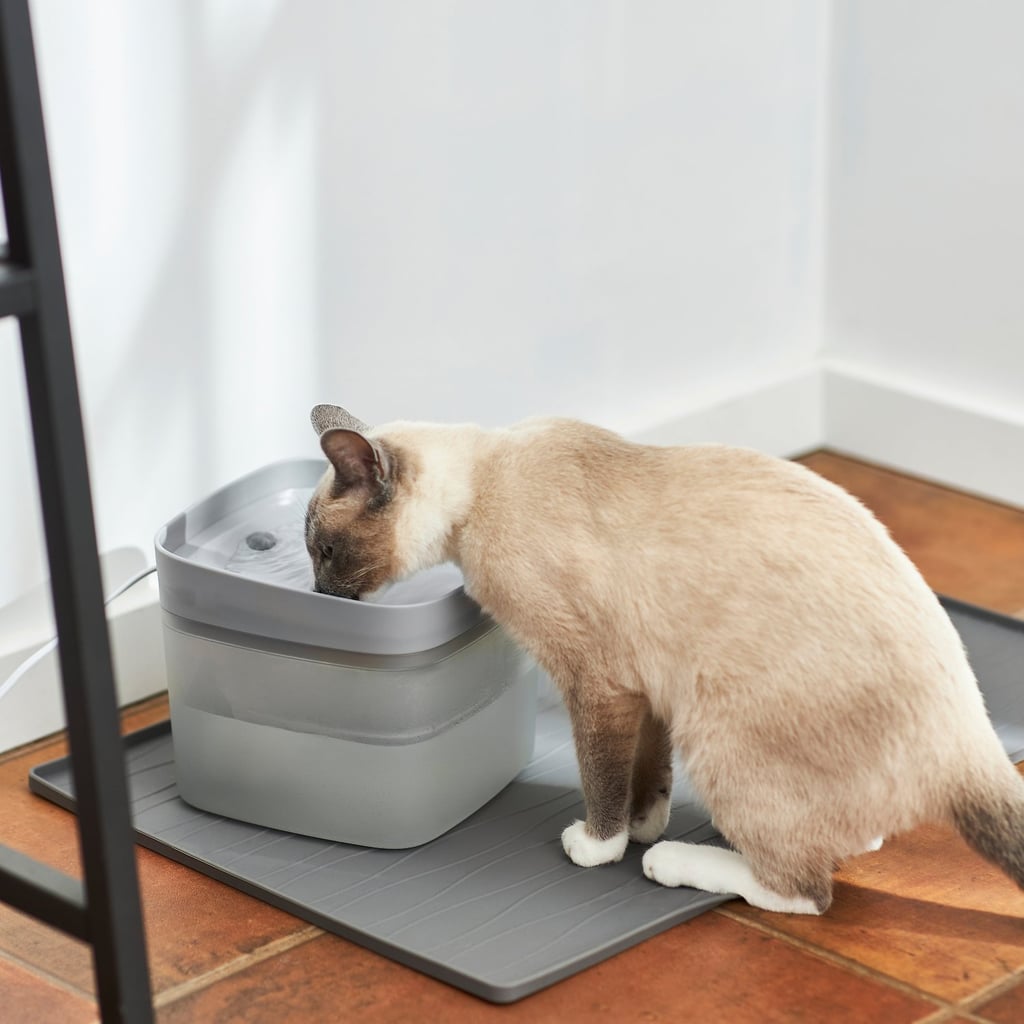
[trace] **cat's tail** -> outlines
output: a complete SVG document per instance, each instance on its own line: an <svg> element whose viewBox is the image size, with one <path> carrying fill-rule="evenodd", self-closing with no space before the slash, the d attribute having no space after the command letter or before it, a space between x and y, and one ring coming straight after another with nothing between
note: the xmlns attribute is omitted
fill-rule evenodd
<svg viewBox="0 0 1024 1024"><path fill-rule="evenodd" d="M1016 771L1000 748L997 758L990 760L988 772L974 774L970 782L961 786L951 806L951 818L958 831L971 847L1006 873L1019 886L1024 890L1024 779Z"/></svg>

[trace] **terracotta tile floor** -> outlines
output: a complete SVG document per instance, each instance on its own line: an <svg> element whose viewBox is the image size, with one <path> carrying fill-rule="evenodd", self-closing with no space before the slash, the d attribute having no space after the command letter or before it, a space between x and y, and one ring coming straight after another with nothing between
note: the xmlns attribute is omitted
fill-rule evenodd
<svg viewBox="0 0 1024 1024"><path fill-rule="evenodd" d="M929 826L889 841L880 852L851 861L838 876L835 904L823 920L767 915L736 902L668 931L515 1005L492 1006L362 949L143 849L138 856L158 1021L175 1022L464 1021L570 1022L576 1020L774 1022L1024 1022L1024 895L946 829ZM881 517L937 590L1006 613L1024 615L1024 513L822 451L801 461L855 493ZM90 959L87 947L0 905L0 1021L23 1024L95 1021ZM27 792L28 768L64 753L59 737L0 757L0 841L75 874L79 872L73 817ZM124 713L126 732L167 717L166 700L160 697Z"/></svg>

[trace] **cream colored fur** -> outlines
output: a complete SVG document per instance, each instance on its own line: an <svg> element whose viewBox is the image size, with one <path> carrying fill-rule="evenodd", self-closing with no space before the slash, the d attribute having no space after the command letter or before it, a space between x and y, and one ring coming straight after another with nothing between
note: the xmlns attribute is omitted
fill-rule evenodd
<svg viewBox="0 0 1024 1024"><path fill-rule="evenodd" d="M482 435L475 427L396 423L388 426L386 436L399 450L416 452L416 481L398 508L394 533L394 549L401 576L408 576L418 571L451 559L452 525L465 521L474 498L472 470L480 455ZM382 435L380 431L372 431L367 435L372 438Z"/></svg>
<svg viewBox="0 0 1024 1024"><path fill-rule="evenodd" d="M959 637L932 591L879 523L852 496L798 465L749 451L710 445L675 448L639 447L598 428L568 420L535 420L505 431L398 422L368 435L402 466L386 523L397 576L447 560L459 563L473 597L536 657L562 691L573 722L587 808L587 825L567 828L566 852L581 865L619 858L632 817L635 838L653 842L667 820L668 738L722 833L742 855L744 867L715 854L673 863L672 843L651 850L648 874L671 885L735 876L770 909L825 910L830 898L832 864L924 819L948 819L985 833L978 848L1001 857L1009 827L992 807L1023 807L1021 784L994 735Z"/></svg>

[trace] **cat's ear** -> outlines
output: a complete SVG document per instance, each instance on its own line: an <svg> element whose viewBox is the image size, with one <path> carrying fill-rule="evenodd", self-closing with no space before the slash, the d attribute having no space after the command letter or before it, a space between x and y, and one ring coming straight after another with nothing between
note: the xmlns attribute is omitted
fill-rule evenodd
<svg viewBox="0 0 1024 1024"><path fill-rule="evenodd" d="M361 433L354 430L343 428L331 428L322 433L320 437L321 448L335 470L335 479L337 490L344 491L360 486L378 489L387 484L390 477L390 461L385 451Z"/></svg>
<svg viewBox="0 0 1024 1024"><path fill-rule="evenodd" d="M326 404L318 404L311 409L310 418L314 430L318 436L331 429L344 429L366 434L371 428L342 408L334 405Z"/></svg>

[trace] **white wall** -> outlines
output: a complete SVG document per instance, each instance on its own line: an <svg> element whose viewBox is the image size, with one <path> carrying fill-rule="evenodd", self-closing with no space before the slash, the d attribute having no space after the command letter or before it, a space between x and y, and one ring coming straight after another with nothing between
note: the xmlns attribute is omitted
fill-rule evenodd
<svg viewBox="0 0 1024 1024"><path fill-rule="evenodd" d="M991 423L1024 429L1024 61L1024 6L1016 0L889 0L885 4L839 0L834 4L828 208L826 356L835 369L952 412L982 416ZM996 450L959 415L948 416L949 433L916 403L904 410L905 430L866 431L862 451L996 494L1001 480L1016 475L1016 489L1005 497L1024 502L1020 455ZM845 424L843 433L857 446L856 425ZM989 462L984 479L971 469ZM912 434L905 449L900 434Z"/></svg>
<svg viewBox="0 0 1024 1024"><path fill-rule="evenodd" d="M1015 0L830 0L643 0L343 0L106 0L88 5L32 0L101 546L149 548L158 525L217 486L270 460L316 451L305 415L313 402L336 399L370 422L405 416L498 424L543 411L577 415L659 442L718 438L789 454L820 441L1024 505L1024 292L1022 282L1024 147L1024 8ZM0 327L0 605L46 575L19 358L11 323Z"/></svg>
<svg viewBox="0 0 1024 1024"><path fill-rule="evenodd" d="M145 548L163 520L255 465L314 451L306 413L316 400L340 400L369 422L402 417L502 423L542 411L578 415L627 431L647 429L695 407L807 367L818 345L822 228L820 200L826 7L813 0L777 2L554 2L243 0L112 0L84 5L32 0L101 545ZM7 344L0 369L1 487L0 601L22 591L44 573L18 363Z"/></svg>

